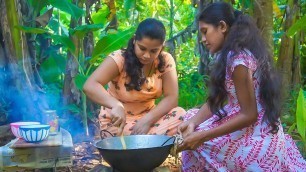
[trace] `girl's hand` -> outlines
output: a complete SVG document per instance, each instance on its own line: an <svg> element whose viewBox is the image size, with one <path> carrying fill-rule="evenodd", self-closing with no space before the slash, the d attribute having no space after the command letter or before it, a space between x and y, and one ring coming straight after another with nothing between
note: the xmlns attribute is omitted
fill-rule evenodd
<svg viewBox="0 0 306 172"><path fill-rule="evenodd" d="M179 145L178 146L178 152L185 150L194 150L200 146L200 145L204 143L204 141L208 140L206 136L207 134L207 132L205 131L198 131L200 132L195 132L189 133L189 135L185 137L183 137L183 142Z"/></svg>
<svg viewBox="0 0 306 172"><path fill-rule="evenodd" d="M136 124L132 127L132 131L131 134L134 135L147 134L149 131L151 127L150 123L143 118L142 118L138 120Z"/></svg>
<svg viewBox="0 0 306 172"><path fill-rule="evenodd" d="M126 118L124 108L125 107L121 104L119 104L115 106L111 109L110 118L111 116L111 121L113 124L113 126L119 127L118 134L119 135L121 135L123 131L124 127L126 124Z"/></svg>
<svg viewBox="0 0 306 172"><path fill-rule="evenodd" d="M187 137L190 133L193 133L195 129L195 125L194 123L189 121L186 121L182 123L178 126L178 131L180 135L182 135L183 138Z"/></svg>

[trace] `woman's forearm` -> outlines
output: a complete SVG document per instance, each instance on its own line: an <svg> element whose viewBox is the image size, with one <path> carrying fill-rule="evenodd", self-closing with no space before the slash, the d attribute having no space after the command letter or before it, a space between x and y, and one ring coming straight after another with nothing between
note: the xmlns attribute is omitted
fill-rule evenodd
<svg viewBox="0 0 306 172"><path fill-rule="evenodd" d="M205 131L206 132L205 137L207 138L203 141L205 141L218 137L240 130L253 124L257 121L257 114L252 115L248 114L240 113L238 115L234 117L215 128Z"/></svg>
<svg viewBox="0 0 306 172"><path fill-rule="evenodd" d="M108 108L112 108L119 105L123 106L121 102L109 94L102 85L96 82L94 82L88 81L90 82L86 82L83 88L84 93L93 101L96 103L97 103L102 106L104 106Z"/></svg>
<svg viewBox="0 0 306 172"><path fill-rule="evenodd" d="M149 123L153 125L154 124L163 116L169 112L172 109L176 107L177 107L177 97L175 96L166 96L159 102L155 108L154 108L144 116L144 120L145 118Z"/></svg>
<svg viewBox="0 0 306 172"><path fill-rule="evenodd" d="M200 125L202 123L211 117L212 117L212 114L206 102L199 110L196 115L191 118L190 121L194 123L196 127L197 126Z"/></svg>

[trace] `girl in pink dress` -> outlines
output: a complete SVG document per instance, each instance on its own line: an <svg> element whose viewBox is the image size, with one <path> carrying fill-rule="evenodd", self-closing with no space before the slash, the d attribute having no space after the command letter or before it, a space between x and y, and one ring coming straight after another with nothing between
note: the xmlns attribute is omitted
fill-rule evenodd
<svg viewBox="0 0 306 172"><path fill-rule="evenodd" d="M220 3L213 3L200 13L199 18L199 30L201 33L203 42L210 52L218 54L215 60L214 67L211 72L209 96L207 102L199 109L193 109L188 111L185 117L185 122L179 125L179 132L183 135L183 140L178 149L182 151L183 171L191 172L212 171L252 171L256 172L265 171L289 171L306 171L306 163L297 148L291 137L283 132L280 120L281 109L280 96L281 84L279 78L274 70L273 59L269 54L262 38L256 26L250 17L242 14L238 11L234 11L231 5L222 2Z"/></svg>

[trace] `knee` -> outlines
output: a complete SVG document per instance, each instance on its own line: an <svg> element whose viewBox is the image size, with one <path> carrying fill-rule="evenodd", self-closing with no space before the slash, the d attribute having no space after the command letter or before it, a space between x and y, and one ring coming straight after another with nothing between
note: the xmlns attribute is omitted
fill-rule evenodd
<svg viewBox="0 0 306 172"><path fill-rule="evenodd" d="M191 109L186 112L184 116L184 121L188 120L194 116L196 115L199 110L200 109L193 108L195 109Z"/></svg>

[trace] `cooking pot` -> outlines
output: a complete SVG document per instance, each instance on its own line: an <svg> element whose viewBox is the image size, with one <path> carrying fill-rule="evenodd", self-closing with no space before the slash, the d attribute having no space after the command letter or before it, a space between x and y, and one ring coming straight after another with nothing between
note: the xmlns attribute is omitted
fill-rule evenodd
<svg viewBox="0 0 306 172"><path fill-rule="evenodd" d="M129 136L122 136L124 140L126 145L126 149L123 149L123 146L121 142L121 137L110 137L97 141L94 145L99 151L102 156L106 162L110 164L113 169L122 172L150 172L155 168L162 164L169 154L171 148L174 144L175 138L170 136L162 135L131 135Z"/></svg>

